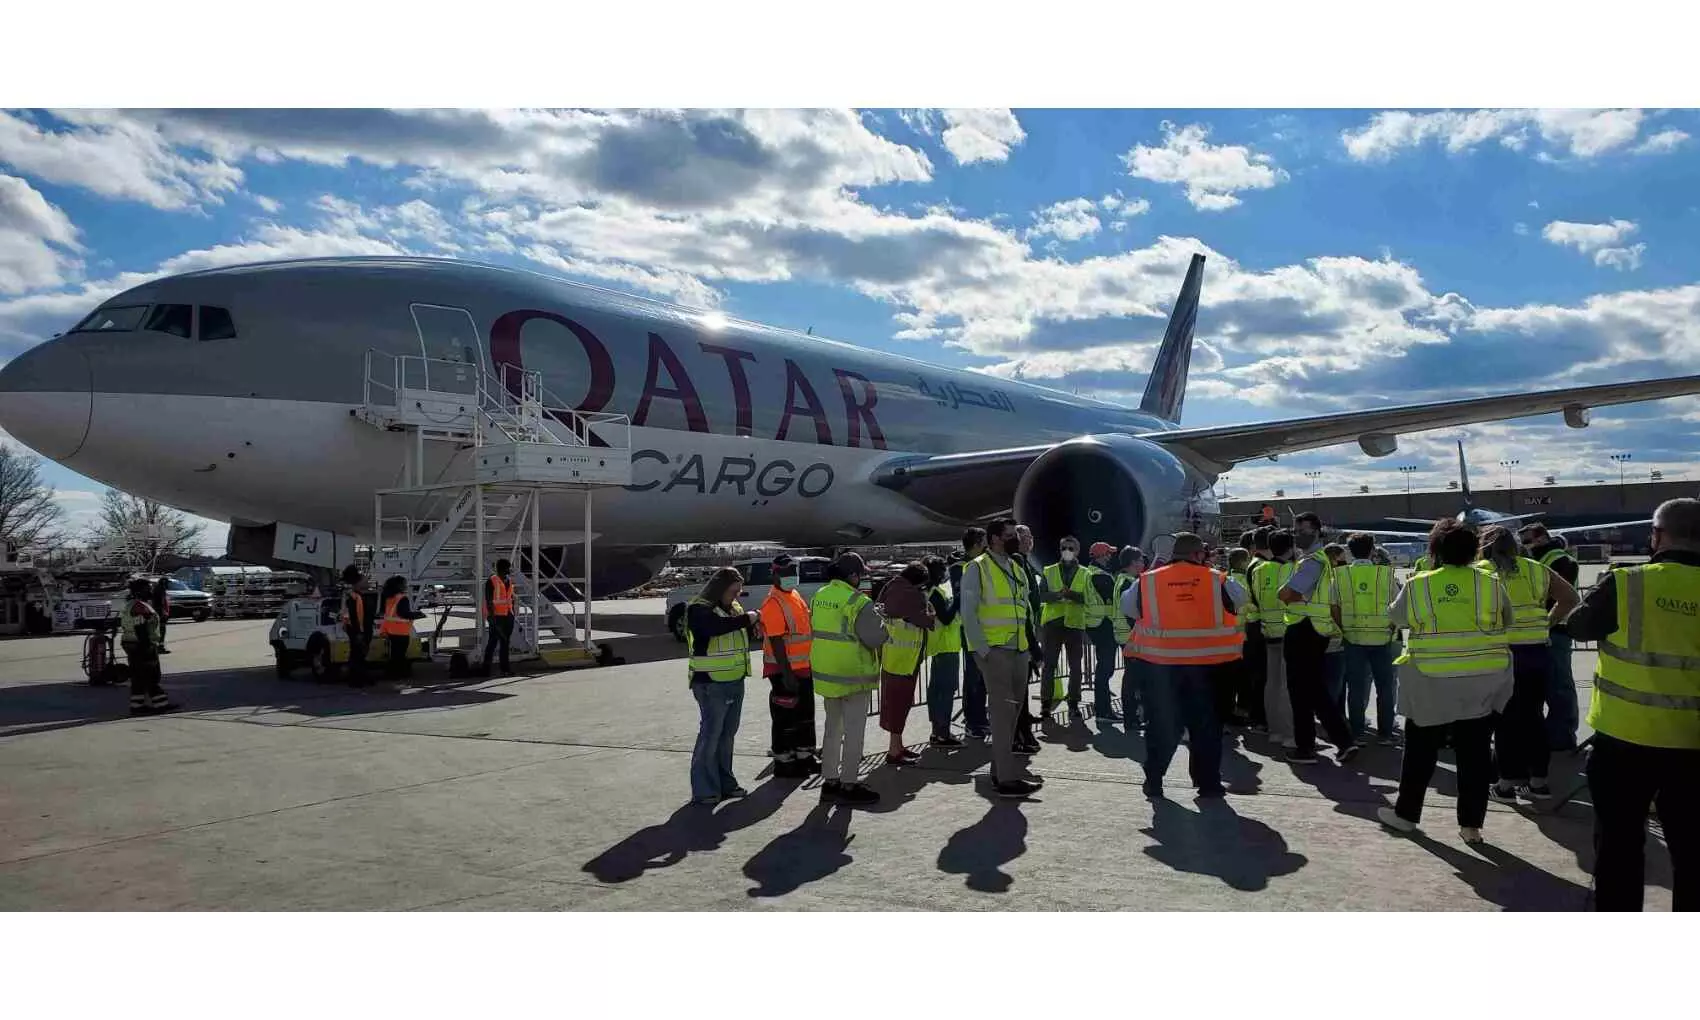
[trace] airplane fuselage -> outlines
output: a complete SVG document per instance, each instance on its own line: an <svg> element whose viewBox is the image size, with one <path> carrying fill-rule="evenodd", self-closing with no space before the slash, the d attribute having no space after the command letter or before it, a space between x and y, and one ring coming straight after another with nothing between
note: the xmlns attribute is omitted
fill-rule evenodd
<svg viewBox="0 0 1700 1020"><path fill-rule="evenodd" d="M366 400L367 350L535 369L550 392L571 408L629 415L633 484L597 496L597 539L621 544L774 539L811 544L839 543L852 531L877 542L955 538L966 519L945 517L867 480L874 468L898 456L962 452L1054 442L1088 434L1156 432L1176 427L1151 415L1027 385L513 270L429 259L317 259L213 270L152 281L103 303L102 310L194 306L197 327L215 320L207 308L228 310L235 337L206 339L138 328L117 332L71 332L18 357L0 376L0 418L12 433L51 459L110 485L206 516L258 524L280 521L358 536L372 534L373 490L402 484L410 440L351 416ZM1149 521L1152 533L1181 526L1182 509L1213 516L1212 478L1188 467L1185 489L1166 499L1174 518ZM470 452L445 442L426 444L425 481L465 477ZM577 498L565 495L545 509L551 540L571 542L580 534Z"/></svg>

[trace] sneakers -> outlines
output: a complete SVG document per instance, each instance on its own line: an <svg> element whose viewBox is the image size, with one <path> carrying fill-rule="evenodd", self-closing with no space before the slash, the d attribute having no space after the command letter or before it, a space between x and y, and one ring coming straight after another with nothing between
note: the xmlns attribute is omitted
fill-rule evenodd
<svg viewBox="0 0 1700 1020"><path fill-rule="evenodd" d="M1007 799L1021 799L1030 796L1040 789L1039 785L1031 781L1018 779L1004 782L996 783L995 790L998 796Z"/></svg>
<svg viewBox="0 0 1700 1020"><path fill-rule="evenodd" d="M1509 783L1498 782L1490 790L1490 798L1501 803L1515 805L1518 800L1516 787Z"/></svg>
<svg viewBox="0 0 1700 1020"><path fill-rule="evenodd" d="M1316 764L1321 761L1313 751L1305 752L1297 750L1296 746L1285 755L1285 761L1289 764Z"/></svg>
<svg viewBox="0 0 1700 1020"><path fill-rule="evenodd" d="M1376 818L1385 826L1401 833L1411 833L1417 829L1417 824L1398 815L1393 807L1382 807L1377 809Z"/></svg>
<svg viewBox="0 0 1700 1020"><path fill-rule="evenodd" d="M949 749L962 748L965 742L949 733L932 735L929 739L929 746L937 748Z"/></svg>
<svg viewBox="0 0 1700 1020"><path fill-rule="evenodd" d="M1354 743L1341 750L1338 751L1335 756L1337 763L1342 765L1347 764L1357 757L1361 751L1361 744Z"/></svg>
<svg viewBox="0 0 1700 1020"><path fill-rule="evenodd" d="M989 729L977 729L970 728L966 732L968 738L980 741L988 741L991 737L991 733Z"/></svg>
<svg viewBox="0 0 1700 1020"><path fill-rule="evenodd" d="M1532 800L1545 800L1551 798L1552 792L1549 784L1543 779L1531 779L1527 784L1519 788L1519 793Z"/></svg>
<svg viewBox="0 0 1700 1020"><path fill-rule="evenodd" d="M1485 841L1481 828L1464 827L1460 827L1460 835L1462 839L1466 844L1477 845L1484 843Z"/></svg>
<svg viewBox="0 0 1700 1020"><path fill-rule="evenodd" d="M1032 741L1026 742L1016 741L1013 747L1013 753L1028 756L1036 755L1040 750L1040 746L1037 741Z"/></svg>
<svg viewBox="0 0 1700 1020"><path fill-rule="evenodd" d="M887 763L896 766L903 766L913 764L920 760L921 755L904 748L897 753L887 752L886 757Z"/></svg>
<svg viewBox="0 0 1700 1020"><path fill-rule="evenodd" d="M821 789L821 803L832 803L850 806L866 806L879 802L881 795L860 783L844 784L836 780L823 782Z"/></svg>
<svg viewBox="0 0 1700 1020"><path fill-rule="evenodd" d="M1380 745L1386 747L1398 747L1401 742L1401 737L1399 733L1395 732L1378 736L1377 740Z"/></svg>
<svg viewBox="0 0 1700 1020"><path fill-rule="evenodd" d="M727 800L740 799L749 796L749 791L740 785L735 785L729 790L723 792L720 799Z"/></svg>

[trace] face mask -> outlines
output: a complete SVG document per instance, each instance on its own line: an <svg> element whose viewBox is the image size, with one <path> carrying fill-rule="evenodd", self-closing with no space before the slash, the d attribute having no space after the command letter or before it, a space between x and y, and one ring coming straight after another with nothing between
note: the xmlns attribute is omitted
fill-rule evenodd
<svg viewBox="0 0 1700 1020"><path fill-rule="evenodd" d="M1075 561L1076 557L1075 551L1066 549L1061 551L1061 558L1063 562L1071 562Z"/></svg>
<svg viewBox="0 0 1700 1020"><path fill-rule="evenodd" d="M779 587L785 591L791 591L796 589L798 584L798 578L794 576L783 576L779 578Z"/></svg>

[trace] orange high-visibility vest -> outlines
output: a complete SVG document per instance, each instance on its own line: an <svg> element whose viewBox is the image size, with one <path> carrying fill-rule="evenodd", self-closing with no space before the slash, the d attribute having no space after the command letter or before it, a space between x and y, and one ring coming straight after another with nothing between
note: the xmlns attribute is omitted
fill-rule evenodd
<svg viewBox="0 0 1700 1020"><path fill-rule="evenodd" d="M1147 662L1169 665L1206 665L1232 661L1242 656L1243 635L1236 629L1236 617L1223 607L1223 573L1205 566L1179 560L1140 576L1140 618L1136 621L1134 641L1137 657Z"/></svg>
<svg viewBox="0 0 1700 1020"><path fill-rule="evenodd" d="M345 627L353 626L356 630L364 630L364 598L360 593L350 592L344 596L340 618L341 624ZM355 607L352 624L348 609L351 600Z"/></svg>
<svg viewBox="0 0 1700 1020"><path fill-rule="evenodd" d="M386 600L384 608L384 616L380 626L380 633L385 636L410 637L413 632L412 621L400 616L399 605L405 595L395 595Z"/></svg>
<svg viewBox="0 0 1700 1020"><path fill-rule="evenodd" d="M514 594L515 588L513 584L498 575L492 575L490 581L492 588L492 597L490 603L491 614L495 616L509 616L513 614Z"/></svg>
<svg viewBox="0 0 1700 1020"><path fill-rule="evenodd" d="M782 636L784 649L791 668L794 672L808 673L810 669L810 653L812 645L812 629L809 605L798 591L788 591L775 587L770 592L762 610L764 625L762 645L764 667L773 667L776 673L778 664L768 639ZM774 626L773 614L768 611L769 604L777 609L784 626L782 635Z"/></svg>

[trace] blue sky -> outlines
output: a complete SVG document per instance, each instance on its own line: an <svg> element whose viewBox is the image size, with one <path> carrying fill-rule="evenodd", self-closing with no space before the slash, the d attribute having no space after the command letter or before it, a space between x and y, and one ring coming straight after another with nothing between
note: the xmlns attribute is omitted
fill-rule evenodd
<svg viewBox="0 0 1700 1020"><path fill-rule="evenodd" d="M1700 123L1693 110L762 111L758 112L0 111L0 361L68 325L110 292L156 274L271 257L399 250L519 264L890 350L1119 400L1135 400L1189 252L1209 253L1186 424L1200 425L1700 370ZM1633 451L1636 471L1689 472L1700 435L1700 403L1690 400L1597 413L1594 428L1572 432L1552 418L1413 436L1398 455L1373 462L1351 447L1242 466L1226 478L1235 494L1304 490L1306 470L1323 470L1326 489L1403 487L1396 464L1419 464L1418 484L1439 487L1452 477L1451 440L1465 437L1478 466L1518 457L1523 474L1581 482L1616 474L1608 454ZM49 465L69 509L83 515L100 485Z"/></svg>

